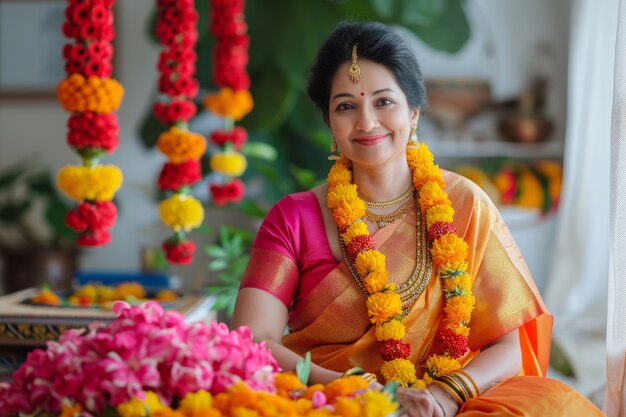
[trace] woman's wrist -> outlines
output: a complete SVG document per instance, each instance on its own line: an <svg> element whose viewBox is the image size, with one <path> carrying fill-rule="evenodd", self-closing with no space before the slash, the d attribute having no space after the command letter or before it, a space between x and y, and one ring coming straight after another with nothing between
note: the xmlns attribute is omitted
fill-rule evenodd
<svg viewBox="0 0 626 417"><path fill-rule="evenodd" d="M445 417L455 416L459 410L460 407L454 399L440 387L432 385L427 388L435 399L436 401L442 409Z"/></svg>

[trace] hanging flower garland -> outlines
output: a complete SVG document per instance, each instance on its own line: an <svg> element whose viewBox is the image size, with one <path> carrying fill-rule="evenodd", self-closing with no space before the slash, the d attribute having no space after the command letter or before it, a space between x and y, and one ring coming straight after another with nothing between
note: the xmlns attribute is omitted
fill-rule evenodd
<svg viewBox="0 0 626 417"><path fill-rule="evenodd" d="M59 188L73 199L79 201L78 206L67 214L66 225L80 233L76 242L82 246L95 246L108 244L111 240L110 229L114 226L118 211L112 200L123 181L122 171L114 165L100 165L100 159L117 149L119 128L115 110L120 106L124 90L120 83L111 78L113 50L111 43L115 36L113 25L114 17L113 12L114 0L69 0L65 11L66 21L62 28L63 34L74 41L63 47L67 78L57 86L57 97L64 109L72 114L68 121L67 144L82 158L82 166L66 166L59 171L57 181Z"/></svg>
<svg viewBox="0 0 626 417"><path fill-rule="evenodd" d="M201 135L188 130L188 121L195 115L196 109L193 99L198 95L199 85L194 77L196 69L195 64L197 57L194 49L198 36L196 25L198 16L193 0L180 0L176 1L158 0L158 20L156 28L156 34L163 47L157 66L161 74L159 80L159 90L167 99L163 102L154 103L153 111L156 117L169 128L159 136L157 144L159 149L168 159L161 170L158 180L158 186L162 191L171 192L171 196L160 203L160 216L163 223L174 230L174 236L164 241L162 247L169 262L182 265L191 263L195 249L195 243L186 237L186 233L201 225L204 217L204 211L200 202L191 195L190 187L202 178L200 161L206 149L206 139Z"/></svg>
<svg viewBox="0 0 626 417"><path fill-rule="evenodd" d="M213 154L210 159L210 169L222 177L222 181L211 183L210 188L213 203L218 206L241 201L245 193L245 184L238 178L246 171L247 161L244 155L240 152L248 137L247 131L242 127L233 125L252 110L254 103L249 90L250 78L246 71L248 59L249 36L247 36L247 27L243 13L244 9L244 0L212 0L211 30L217 40L214 52L214 83L221 88L217 93L206 95L204 103L205 108L224 118L225 122L224 130L214 130L210 137L212 143L220 148L220 151Z"/></svg>
<svg viewBox="0 0 626 417"><path fill-rule="evenodd" d="M348 255L348 262L353 262L355 268L368 292L367 305L369 319L375 326L375 334L379 344L379 351L384 361L380 371L387 381L395 381L404 386L423 388L431 384L433 380L461 368L458 358L466 353L469 333L469 324L475 300L471 292L471 278L467 272L467 243L457 235L453 220L454 210L447 195L443 190L444 181L440 171L426 145L422 144L418 149L407 149L407 162L413 173L413 184L418 193L419 207L426 217L430 247L434 268L441 279L445 301L443 322L436 335L433 350L423 365L426 370L420 379L416 373L415 365L407 359L410 354L410 345L402 342L407 330L402 322L403 314L401 297L396 291L396 285L388 281L388 271L385 265L385 256L374 248L374 243L362 218L366 211L365 203L359 198L356 185L352 183L352 174L349 161L344 157L335 163L328 176L327 205L332 211Z"/></svg>

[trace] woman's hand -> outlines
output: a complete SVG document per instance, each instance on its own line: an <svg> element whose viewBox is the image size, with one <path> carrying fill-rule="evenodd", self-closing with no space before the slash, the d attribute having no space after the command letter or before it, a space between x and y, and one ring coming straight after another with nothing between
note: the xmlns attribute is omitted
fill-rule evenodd
<svg viewBox="0 0 626 417"><path fill-rule="evenodd" d="M442 390L437 387L430 387L427 389L403 388L399 388L397 392L397 397L404 410L402 416L413 417L450 417L455 416L459 408L457 404Z"/></svg>

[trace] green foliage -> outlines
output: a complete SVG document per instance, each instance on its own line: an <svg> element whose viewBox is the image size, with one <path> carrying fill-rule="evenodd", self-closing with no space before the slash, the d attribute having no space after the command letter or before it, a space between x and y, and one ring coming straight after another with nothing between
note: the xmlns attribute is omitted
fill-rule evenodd
<svg viewBox="0 0 626 417"><path fill-rule="evenodd" d="M222 226L219 230L217 243L205 246L205 252L209 259L208 268L210 271L217 272L217 283L209 286L205 289L211 294L215 294L217 298L215 303L212 308L215 311L224 311L229 318L232 317L235 301L239 287L240 281L248 262L251 247L253 242L254 236L251 232L243 229L231 226Z"/></svg>
<svg viewBox="0 0 626 417"><path fill-rule="evenodd" d="M310 352L307 352L304 358L300 360L296 363L295 368L296 374L299 380L302 384L307 385L309 380L311 368L311 356Z"/></svg>

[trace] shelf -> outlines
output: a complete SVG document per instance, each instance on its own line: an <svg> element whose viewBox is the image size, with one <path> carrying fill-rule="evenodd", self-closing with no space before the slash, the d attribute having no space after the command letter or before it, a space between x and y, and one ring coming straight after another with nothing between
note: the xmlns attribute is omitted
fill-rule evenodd
<svg viewBox="0 0 626 417"><path fill-rule="evenodd" d="M562 158L563 154L563 144L555 141L550 141L542 143L532 144L515 143L496 141L487 141L483 142L469 141L430 141L426 143L436 158L487 158L502 157L535 159L550 158Z"/></svg>

